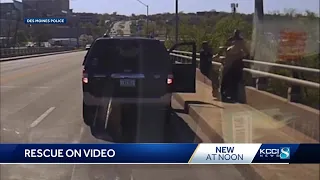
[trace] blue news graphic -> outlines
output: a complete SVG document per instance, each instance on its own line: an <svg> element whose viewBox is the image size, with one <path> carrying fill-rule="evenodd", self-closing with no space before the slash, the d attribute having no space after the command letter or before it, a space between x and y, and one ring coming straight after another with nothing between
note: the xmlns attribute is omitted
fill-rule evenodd
<svg viewBox="0 0 320 180"><path fill-rule="evenodd" d="M320 161L320 145L318 144L262 144L259 150L256 154L252 162L253 163L306 163L319 163Z"/></svg>
<svg viewBox="0 0 320 180"><path fill-rule="evenodd" d="M173 163L190 164L205 164L246 163L246 164L255 163L320 163L320 144L216 144L211 144L0 144L0 164L11 163L25 163L23 164L32 163L96 163L150 163L169 164Z"/></svg>
<svg viewBox="0 0 320 180"><path fill-rule="evenodd" d="M188 163L198 144L0 144L0 163Z"/></svg>
<svg viewBox="0 0 320 180"><path fill-rule="evenodd" d="M25 24L65 24L67 21L67 19L65 18L25 18L24 20Z"/></svg>

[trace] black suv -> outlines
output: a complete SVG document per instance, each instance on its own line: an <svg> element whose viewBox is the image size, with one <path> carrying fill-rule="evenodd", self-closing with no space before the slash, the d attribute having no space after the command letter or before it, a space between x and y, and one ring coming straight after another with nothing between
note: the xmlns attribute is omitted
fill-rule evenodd
<svg viewBox="0 0 320 180"><path fill-rule="evenodd" d="M163 42L154 39L134 37L119 37L107 38L103 37L95 40L85 58L83 65L84 66L82 79L83 91L83 117L86 124L91 127L97 118L102 120L106 118L104 113L99 113L100 110L105 111L111 98L114 103L122 105L135 104L146 104L149 106L153 106L169 113L171 109L171 96L173 92L180 92L191 93L195 92L196 56L196 48L194 43L182 43L176 45L168 51L165 47ZM169 56L170 52L180 45L191 45L193 48L192 62L188 64L175 63Z"/></svg>

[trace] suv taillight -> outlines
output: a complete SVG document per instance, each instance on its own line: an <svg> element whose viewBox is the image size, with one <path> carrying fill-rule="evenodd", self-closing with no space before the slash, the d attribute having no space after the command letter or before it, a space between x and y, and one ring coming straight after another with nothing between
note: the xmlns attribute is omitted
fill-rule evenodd
<svg viewBox="0 0 320 180"><path fill-rule="evenodd" d="M169 85L171 85L173 82L173 75L171 73L169 76L168 74L167 83Z"/></svg>
<svg viewBox="0 0 320 180"><path fill-rule="evenodd" d="M85 70L86 69L83 69L82 78L82 82L86 84L88 83L88 75Z"/></svg>

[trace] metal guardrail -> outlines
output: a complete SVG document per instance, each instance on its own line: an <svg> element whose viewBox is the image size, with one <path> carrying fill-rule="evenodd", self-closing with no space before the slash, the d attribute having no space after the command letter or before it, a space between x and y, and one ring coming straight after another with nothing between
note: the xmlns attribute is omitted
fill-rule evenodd
<svg viewBox="0 0 320 180"><path fill-rule="evenodd" d="M266 66L279 67L287 69L299 71L303 72L316 73L320 73L320 69L309 68L297 66L289 65L282 64L276 63L265 62L252 60L246 59L244 59L244 62L255 64L265 65ZM185 51L181 51L175 50L172 52L180 54L185 54L190 55L193 53L191 52ZM198 56L201 54L197 53L197 57Z"/></svg>
<svg viewBox="0 0 320 180"><path fill-rule="evenodd" d="M0 51L0 58L6 58L10 57L21 56L37 54L48 53L66 51L73 50L76 48L70 47L48 47L50 48L42 47L31 47L27 48L1 48Z"/></svg>
<svg viewBox="0 0 320 180"><path fill-rule="evenodd" d="M299 71L303 72L316 73L320 73L320 69L309 68L297 66L281 64L277 63L271 63L267 62L257 61L252 60L244 59L244 63L245 62L256 64L264 65L266 66L279 67L287 69Z"/></svg>
<svg viewBox="0 0 320 180"><path fill-rule="evenodd" d="M320 88L320 84L315 82L304 80L286 76L258 70L248 68L244 68L243 70L253 75L257 75L259 77L257 78L256 79L256 83L255 87L260 90L261 90L259 86L261 85L259 81L260 78L271 78L283 81L292 85L295 85L317 89L319 90ZM276 63L265 62L250 60L245 59L244 62L246 62L252 64L260 64L266 66L278 67L290 70L292 70L311 73L320 73L320 70L318 69L302 67L297 66L280 64ZM174 50L170 55L177 57L177 61L186 62L190 60L192 58L189 56L187 56L192 54L192 52ZM223 64L219 62L213 61L212 60L213 66L219 66L219 73L221 76L221 72L223 68ZM294 101L292 98L293 93L292 92L292 87L289 87L287 97L289 101ZM197 62L199 63L200 59L201 58L197 58ZM197 53L197 56L199 56L199 53ZM217 78L221 80L221 77Z"/></svg>
<svg viewBox="0 0 320 180"><path fill-rule="evenodd" d="M260 75L261 76L268 77L276 79L285 81L291 84L299 85L303 86L308 87L319 89L320 89L320 84L318 83L313 82L299 79L288 77L281 75L265 72L251 69L245 68L243 70L252 74Z"/></svg>

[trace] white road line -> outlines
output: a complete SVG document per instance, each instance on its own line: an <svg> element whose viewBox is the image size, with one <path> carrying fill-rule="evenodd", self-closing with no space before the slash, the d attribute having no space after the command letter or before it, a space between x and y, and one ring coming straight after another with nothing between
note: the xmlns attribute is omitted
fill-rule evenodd
<svg viewBox="0 0 320 180"><path fill-rule="evenodd" d="M31 87L33 88L46 89L51 88L46 86L41 86L39 87Z"/></svg>
<svg viewBox="0 0 320 180"><path fill-rule="evenodd" d="M46 111L33 122L32 123L30 126L30 128L32 128L36 126L50 114L55 108L56 107L52 107L50 108Z"/></svg>
<svg viewBox="0 0 320 180"><path fill-rule="evenodd" d="M69 180L73 180L74 178L75 171L76 167L76 164L74 164L72 170L71 179Z"/></svg>
<svg viewBox="0 0 320 180"><path fill-rule="evenodd" d="M112 105L111 107L112 103L112 98L110 98L108 106L107 113L105 121L105 127L103 128L107 129L108 122L109 118L110 115L112 110Z"/></svg>
<svg viewBox="0 0 320 180"><path fill-rule="evenodd" d="M85 129L83 125L80 130L79 137L78 139L72 141L73 144L78 143L80 143L81 139Z"/></svg>

